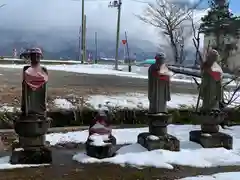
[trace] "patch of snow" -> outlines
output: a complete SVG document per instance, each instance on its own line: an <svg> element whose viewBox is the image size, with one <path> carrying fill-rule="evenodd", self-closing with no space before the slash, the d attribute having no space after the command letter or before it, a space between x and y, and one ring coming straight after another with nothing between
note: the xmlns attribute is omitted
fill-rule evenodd
<svg viewBox="0 0 240 180"><path fill-rule="evenodd" d="M50 164L18 164L14 165L9 163L10 157L8 156L4 156L6 157L0 157L0 169L10 169L21 168L34 167L43 166L47 166Z"/></svg>
<svg viewBox="0 0 240 180"><path fill-rule="evenodd" d="M20 108L13 107L11 106L4 105L0 107L0 112L13 112L20 111Z"/></svg>
<svg viewBox="0 0 240 180"><path fill-rule="evenodd" d="M149 107L149 102L147 94L139 93L126 93L128 94L108 95L93 95L88 98L87 102L89 105L90 103L93 108L98 109L99 105L102 107L117 107L121 108L138 109L148 109ZM190 94L172 93L171 96L171 101L167 102L168 109L169 108L188 108L195 107L197 102L198 96L197 94ZM240 91L233 96L234 101L228 106L230 107L240 106ZM224 92L225 98L227 100L231 98L232 92ZM202 100L200 100L200 104L199 104L201 107Z"/></svg>
<svg viewBox="0 0 240 180"><path fill-rule="evenodd" d="M59 98L57 99L56 99L53 101L55 106L56 107L60 109L73 109L74 107L72 103L65 99L61 99Z"/></svg>
<svg viewBox="0 0 240 180"><path fill-rule="evenodd" d="M90 163L109 162L119 164L129 164L135 166L149 166L171 168L173 164L190 166L197 167L213 167L217 166L240 165L240 126L235 126L230 129L225 129L220 131L233 136L233 150L227 150L223 148L213 148L211 149L203 148L199 144L189 141L189 132L193 130L199 130L201 126L189 125L168 125L168 133L178 138L180 142L180 152L174 152L163 150L148 151L144 148L137 144L137 135L143 132L148 132L148 128L119 129L113 129L112 135L116 137L117 144L131 144L126 146L119 149L118 154L114 157L101 160L89 157L83 152L76 154L73 159L83 163ZM50 143L52 145L59 143L69 142L84 143L86 142L88 135L88 129L83 131L72 132L64 133L56 133L48 134L46 138Z"/></svg>
<svg viewBox="0 0 240 180"><path fill-rule="evenodd" d="M206 133L202 133L202 136L209 137L213 135Z"/></svg>
<svg viewBox="0 0 240 180"><path fill-rule="evenodd" d="M22 148L15 148L14 151L24 151L24 149Z"/></svg>
<svg viewBox="0 0 240 180"><path fill-rule="evenodd" d="M148 135L148 139L153 140L159 140L159 137L158 137L154 135L150 135L149 137Z"/></svg>
<svg viewBox="0 0 240 180"><path fill-rule="evenodd" d="M87 107L88 104L92 108L104 110L108 110L112 108L118 108L122 109L126 108L131 109L148 109L149 107L149 102L147 94L139 93L125 93L127 94L109 95L95 95L89 96L86 102L85 102ZM198 95L194 94L179 94L175 93L171 95L171 101L167 102L168 109L169 108L191 108L196 106ZM65 99L59 98L53 101L55 107L59 108L60 109L72 109L76 108L72 103ZM234 101L228 106L230 107L240 106L240 91L233 96ZM0 112L11 112L18 111L21 109L9 106L3 105L5 106L0 107ZM230 98L232 94L231 92L225 92L225 95L226 99L230 99ZM202 102L200 99L200 106Z"/></svg>
<svg viewBox="0 0 240 180"><path fill-rule="evenodd" d="M125 147L126 153L118 153L120 154L116 156L111 158L106 158L101 160L87 156L85 153L80 153L73 156L73 160L78 161L82 163L100 163L105 162L109 163L125 165L126 164L133 164L137 166L152 166L152 158L155 154L154 155L153 151L147 151L150 153L146 154L144 150L146 148L141 147L139 144L135 144L133 145L132 145ZM170 169L174 168L170 164L163 162L165 161L161 161L157 160L159 161L155 161L155 167L166 168ZM136 153L131 153L134 152Z"/></svg>
<svg viewBox="0 0 240 180"><path fill-rule="evenodd" d="M204 175L192 177L188 177L180 179L178 180L239 180L240 174L240 172L226 172L222 173L217 173L217 174L202 176Z"/></svg>
<svg viewBox="0 0 240 180"><path fill-rule="evenodd" d="M88 138L92 140L91 145L98 146L105 146L110 144L108 143L103 142L107 140L108 140L108 136L96 134L94 134L92 135Z"/></svg>
<svg viewBox="0 0 240 180"><path fill-rule="evenodd" d="M148 94L136 93L126 93L128 94L116 95L109 96L105 95L93 95L89 97L87 103L91 104L93 108L98 108L99 104L103 107L117 107L121 108L138 109L147 109L149 106L149 101L147 95ZM195 106L197 101L198 95L182 94L172 94L171 97L171 101L168 102L168 107L171 108L179 108L179 106L189 106L187 107Z"/></svg>
<svg viewBox="0 0 240 180"><path fill-rule="evenodd" d="M137 166L148 166L160 168L164 168L173 169L173 165L181 165L186 166L199 167L203 168L208 167L224 166L233 165L240 165L240 157L237 155L223 148L207 149L202 148L193 150L194 149L183 149L179 152L175 152L159 149L161 150L157 150L149 151L138 144L133 144L124 147L124 154L120 148L115 157L107 158L99 160L95 158L89 157L83 152L76 154L73 158L73 160L83 163L100 163L105 162L124 165L125 164Z"/></svg>

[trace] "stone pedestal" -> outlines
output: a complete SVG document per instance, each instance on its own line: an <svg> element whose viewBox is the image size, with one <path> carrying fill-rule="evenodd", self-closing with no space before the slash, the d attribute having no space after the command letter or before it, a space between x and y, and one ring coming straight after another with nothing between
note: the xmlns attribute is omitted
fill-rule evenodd
<svg viewBox="0 0 240 180"><path fill-rule="evenodd" d="M15 164L44 164L51 163L52 161L52 157L51 150L46 146L45 139L45 135L50 125L50 119L42 116L33 115L27 117L21 116L19 120L14 121L14 127L15 131L18 135L18 141L13 143L12 148L12 155L10 159L10 163Z"/></svg>
<svg viewBox="0 0 240 180"><path fill-rule="evenodd" d="M201 123L201 130L191 131L189 134L190 141L195 142L201 145L205 148L213 148L222 147L228 149L232 149L233 144L233 140L232 136L229 135L224 133L219 132L219 124L224 121L225 114L223 112L213 113L204 113L200 112L193 115L193 118L198 124Z"/></svg>
<svg viewBox="0 0 240 180"><path fill-rule="evenodd" d="M12 151L12 154L10 159L10 163L13 164L48 164L52 162L52 155L51 150L47 147L43 146L45 147L36 147L32 149L28 149L16 148Z"/></svg>
<svg viewBox="0 0 240 180"><path fill-rule="evenodd" d="M148 114L149 122L149 132L139 134L138 137L137 142L150 151L151 150L160 149L164 149L172 151L179 151L180 149L180 144L179 140L175 137L167 133L167 126L171 121L171 114L157 113L159 114Z"/></svg>
<svg viewBox="0 0 240 180"><path fill-rule="evenodd" d="M94 157L100 159L111 157L113 157L115 155L116 151L116 138L114 136L110 135L109 140L103 142L107 144L103 146L97 146L93 145L93 142L89 137L85 144L86 148L86 152L88 156Z"/></svg>

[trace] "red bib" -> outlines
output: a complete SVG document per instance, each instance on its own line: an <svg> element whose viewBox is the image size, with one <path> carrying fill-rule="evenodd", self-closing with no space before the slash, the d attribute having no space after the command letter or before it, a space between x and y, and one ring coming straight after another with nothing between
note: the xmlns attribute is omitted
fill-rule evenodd
<svg viewBox="0 0 240 180"><path fill-rule="evenodd" d="M43 73L42 69L30 67L26 70L25 69L24 75L24 79L26 83L32 90L36 90L46 83L48 80L48 76L44 71Z"/></svg>
<svg viewBox="0 0 240 180"><path fill-rule="evenodd" d="M221 73L216 71L211 71L210 69L209 73L214 80L219 81L221 80Z"/></svg>
<svg viewBox="0 0 240 180"><path fill-rule="evenodd" d="M161 74L160 75L158 71L153 71L153 76L158 77L160 80L165 81L170 81L170 77L167 75Z"/></svg>

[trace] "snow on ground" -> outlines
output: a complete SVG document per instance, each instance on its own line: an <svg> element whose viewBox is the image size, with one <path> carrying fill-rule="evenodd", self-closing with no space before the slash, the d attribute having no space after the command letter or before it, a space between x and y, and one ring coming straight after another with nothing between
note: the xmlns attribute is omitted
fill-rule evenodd
<svg viewBox="0 0 240 180"><path fill-rule="evenodd" d="M99 109L99 108L109 110L112 108L118 108L122 109L126 108L131 109L148 109L149 105L147 94L139 93L126 93L128 94L108 95L91 95L93 96L86 97L85 101L84 106L89 106L90 108ZM171 99L172 100L167 103L168 108L191 108L196 106L198 95L194 94L178 94L176 93L171 95ZM60 98L56 98L53 102L55 108L60 109L68 110L77 108L75 103L74 106L71 102L66 99ZM3 106L0 106L0 112L13 112L21 110L18 108L5 105L1 105ZM240 104L240 93L236 93L233 99L235 100L228 106L230 107L239 106ZM226 93L225 93L227 97L226 99L230 99L230 95L232 94ZM200 100L200 104L201 106L201 102Z"/></svg>
<svg viewBox="0 0 240 180"><path fill-rule="evenodd" d="M0 112L13 112L20 111L20 108L16 107L14 107L6 105L2 105L0 108Z"/></svg>
<svg viewBox="0 0 240 180"><path fill-rule="evenodd" d="M105 95L93 95L89 97L87 103L92 105L92 107L98 109L100 103L101 106L125 108L134 109L134 108L141 109L146 109L149 107L149 103L148 99L147 94L137 93L126 93L128 94L116 95L107 96ZM182 106L186 106L188 107L195 106L197 101L198 95L182 94L172 94L171 97L171 101L168 102L168 107L171 108L178 108Z"/></svg>
<svg viewBox="0 0 240 180"><path fill-rule="evenodd" d="M6 157L0 157L0 169L11 169L20 168L33 167L42 166L46 166L50 164L19 164L13 165L9 163L10 157L8 156L4 156Z"/></svg>
<svg viewBox="0 0 240 180"><path fill-rule="evenodd" d="M147 109L149 106L148 98L146 94L138 93L128 93L126 94L112 95L106 96L108 95L92 95L85 99L86 101L84 105L89 106L91 108L100 109L98 108L109 110L109 108L120 108L125 109L123 108L134 109ZM182 94L172 94L171 97L171 101L168 102L168 108L188 108L193 107L195 106L197 101L198 95ZM58 98L53 101L54 107L54 108L68 110L77 108L76 107L76 106L66 99L62 98ZM1 105L3 106L0 106L0 112L13 112L21 110L18 108L5 105Z"/></svg>
<svg viewBox="0 0 240 180"><path fill-rule="evenodd" d="M103 108L107 109L112 107L133 109L146 109L149 107L149 103L148 99L147 94L139 93L125 93L127 94L109 95L93 95L86 98L86 104L89 105L93 108L98 109L100 105ZM176 93L171 95L171 101L167 102L168 108L188 108L196 106L198 95L194 94L178 94ZM56 99L54 102L56 107L60 107L64 109L70 109L74 106L70 104L69 106L70 102L64 99L58 99L56 104ZM232 107L240 104L240 93L236 93L233 99L236 100L229 106ZM226 99L230 99L231 95L231 93L229 93L225 92L226 98ZM201 100L200 103L201 105Z"/></svg>
<svg viewBox="0 0 240 180"><path fill-rule="evenodd" d="M72 103L65 99L58 98L53 101L53 102L56 108L63 109L73 109L74 107Z"/></svg>
<svg viewBox="0 0 240 180"><path fill-rule="evenodd" d="M68 65L60 64L62 65L44 65L50 70L56 70L69 72L82 73L89 74L110 75L114 75L118 76L136 78L147 79L148 69L147 67L132 66L132 72L128 72L127 69L128 69L126 65L120 65L119 67L122 71L113 70L114 66L112 65L89 64L84 64ZM193 79L189 76L187 76L179 74L176 74L172 76L171 81L174 82L194 83ZM14 64L0 64L0 67L7 68L15 68L19 69L23 68L24 65ZM231 82L228 86L236 86L235 82ZM198 78L196 78L198 82L202 81Z"/></svg>
<svg viewBox="0 0 240 180"><path fill-rule="evenodd" d="M240 172L227 172L225 173L219 173L211 175L205 176L200 176L190 177L179 179L180 180L239 180L240 174Z"/></svg>
<svg viewBox="0 0 240 180"><path fill-rule="evenodd" d="M117 144L123 144L127 145L119 149L115 157L103 159L101 160L89 157L84 152L80 152L73 157L74 160L84 163L97 163L106 162L124 165L125 164L129 164L135 166L150 166L164 168L173 168L173 164L190 166L197 167L206 167L236 165L240 165L240 126L236 126L226 130L221 131L233 136L233 150L227 150L223 148L204 149L199 145L195 143L189 141L189 132L192 130L200 129L200 126L188 125L168 125L168 132L177 137L180 141L181 152L173 152L165 150L160 150L148 151L136 143L138 134L144 132L148 132L148 128L118 129L113 129L113 134L117 140ZM50 142L51 146L59 143L73 142L78 143L84 143L88 136L88 130L83 131L63 133L56 133L48 134L46 138Z"/></svg>

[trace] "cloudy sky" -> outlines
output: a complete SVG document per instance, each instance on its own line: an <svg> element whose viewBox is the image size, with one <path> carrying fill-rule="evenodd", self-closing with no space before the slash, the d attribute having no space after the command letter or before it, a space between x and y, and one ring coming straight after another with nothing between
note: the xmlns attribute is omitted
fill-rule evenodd
<svg viewBox="0 0 240 180"><path fill-rule="evenodd" d="M52 31L55 29L63 29L70 30L77 34L78 33L78 29L81 23L81 1L75 0L0 0L0 4L7 4L0 9L0 26L6 28L12 28L35 31L37 32ZM156 38L156 30L150 26L145 24L138 19L134 14L141 14L147 5L146 3L136 2L141 0L123 0L121 22L121 32L127 31L130 37L145 39L154 42L158 41ZM117 10L116 8L108 8L109 0L86 0L86 8L85 9L87 17L87 27L93 29L101 29L108 32L110 37L111 36L115 37L116 26ZM240 1L238 0L231 0L231 8L234 12L238 12ZM145 0L145 2L154 2L154 0ZM205 13L199 12L200 16ZM191 1L195 0L188 0Z"/></svg>

